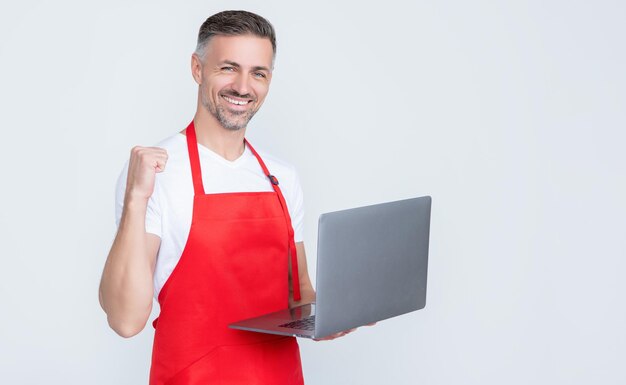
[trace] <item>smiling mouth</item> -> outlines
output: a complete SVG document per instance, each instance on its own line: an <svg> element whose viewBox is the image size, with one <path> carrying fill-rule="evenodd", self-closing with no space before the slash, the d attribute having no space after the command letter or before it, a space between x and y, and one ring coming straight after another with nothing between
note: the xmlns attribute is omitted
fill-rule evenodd
<svg viewBox="0 0 626 385"><path fill-rule="evenodd" d="M221 95L223 99L224 99L229 103L234 105L241 106L246 105L252 102L252 100L241 100L230 97L223 95Z"/></svg>

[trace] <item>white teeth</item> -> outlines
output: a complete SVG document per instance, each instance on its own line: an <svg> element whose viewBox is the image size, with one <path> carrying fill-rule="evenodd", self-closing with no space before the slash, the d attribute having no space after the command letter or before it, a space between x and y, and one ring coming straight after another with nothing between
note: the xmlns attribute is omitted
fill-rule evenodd
<svg viewBox="0 0 626 385"><path fill-rule="evenodd" d="M248 103L248 101L239 101L234 99L228 98L230 97L223 96L224 98L225 99L230 103L238 105L244 105Z"/></svg>

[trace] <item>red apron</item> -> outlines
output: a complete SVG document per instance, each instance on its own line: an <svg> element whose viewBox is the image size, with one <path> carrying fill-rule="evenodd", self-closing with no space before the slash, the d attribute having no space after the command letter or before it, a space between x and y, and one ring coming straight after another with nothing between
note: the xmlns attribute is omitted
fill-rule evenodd
<svg viewBox="0 0 626 385"><path fill-rule="evenodd" d="M247 143L274 188L273 192L252 192L204 194L195 129L192 121L186 131L194 190L193 216L189 236L180 260L163 287L158 297L161 309L159 317L154 321L155 332L149 385L268 384L304 384L298 345L295 338L228 329L229 323L287 308L289 292L289 264L292 268L294 299L300 299L296 253L290 217L276 178L271 175L255 150Z"/></svg>

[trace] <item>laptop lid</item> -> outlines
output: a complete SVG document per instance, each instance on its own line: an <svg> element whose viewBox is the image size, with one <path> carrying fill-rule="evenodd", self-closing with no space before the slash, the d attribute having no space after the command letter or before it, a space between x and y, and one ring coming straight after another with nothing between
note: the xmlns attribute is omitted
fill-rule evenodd
<svg viewBox="0 0 626 385"><path fill-rule="evenodd" d="M319 220L315 336L324 336L417 310L425 307L430 225L431 197L426 196L322 214Z"/></svg>

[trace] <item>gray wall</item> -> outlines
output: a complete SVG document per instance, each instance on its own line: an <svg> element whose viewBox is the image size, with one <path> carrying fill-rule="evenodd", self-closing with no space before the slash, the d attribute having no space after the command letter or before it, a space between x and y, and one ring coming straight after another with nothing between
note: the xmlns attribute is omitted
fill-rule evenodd
<svg viewBox="0 0 626 385"><path fill-rule="evenodd" d="M624 305L626 256L625 104L625 4L618 1L454 1L406 2L317 1L313 2L189 1L184 6L162 1L110 1L87 5L85 1L37 1L0 5L0 163L3 177L0 192L0 376L6 384L147 384L153 327L128 341L116 336L109 328L96 298L100 275L114 232L114 182L133 144L150 145L186 126L194 113L196 89L188 68L198 27L207 16L221 9L243 8L259 12L273 22L279 34L279 53L270 96L248 131L250 141L294 163L301 174L307 206L305 241L314 276L317 215L326 211L427 194L434 197L427 309L365 328L332 343L301 342L305 374L309 384L559 384L626 384L626 309Z"/></svg>

